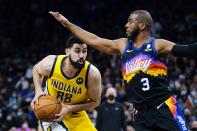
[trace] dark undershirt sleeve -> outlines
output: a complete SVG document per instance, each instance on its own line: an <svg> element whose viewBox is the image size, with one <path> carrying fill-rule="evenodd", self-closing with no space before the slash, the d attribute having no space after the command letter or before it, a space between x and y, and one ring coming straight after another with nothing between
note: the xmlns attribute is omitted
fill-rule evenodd
<svg viewBox="0 0 197 131"><path fill-rule="evenodd" d="M187 45L181 45L177 44L173 46L172 51L171 50L172 55L180 57L197 57L197 43L193 43L195 44Z"/></svg>

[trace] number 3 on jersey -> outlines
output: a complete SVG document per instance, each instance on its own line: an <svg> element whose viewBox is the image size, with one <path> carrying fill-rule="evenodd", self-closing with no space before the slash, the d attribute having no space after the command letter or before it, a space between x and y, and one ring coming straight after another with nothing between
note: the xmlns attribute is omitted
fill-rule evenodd
<svg viewBox="0 0 197 131"><path fill-rule="evenodd" d="M141 79L142 85L142 90L144 91L148 91L150 88L149 82L148 78L143 78Z"/></svg>
<svg viewBox="0 0 197 131"><path fill-rule="evenodd" d="M61 101L66 103L70 103L71 102L72 94L62 92L58 91L57 95L57 99Z"/></svg>

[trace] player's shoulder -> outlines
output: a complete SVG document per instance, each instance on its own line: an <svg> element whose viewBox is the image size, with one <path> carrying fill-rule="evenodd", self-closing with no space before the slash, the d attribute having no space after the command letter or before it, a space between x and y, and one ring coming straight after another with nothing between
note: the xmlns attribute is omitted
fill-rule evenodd
<svg viewBox="0 0 197 131"><path fill-rule="evenodd" d="M159 38L160 39L156 39L155 37L155 43L158 44L176 44L168 40Z"/></svg>
<svg viewBox="0 0 197 131"><path fill-rule="evenodd" d="M42 64L48 64L53 63L54 59L55 61L56 55L49 55L45 57L36 64L36 65L39 64L39 65Z"/></svg>
<svg viewBox="0 0 197 131"><path fill-rule="evenodd" d="M39 65L43 65L45 68L45 66L49 66L53 65L54 62L57 57L55 56L57 55L49 55L45 57L39 62L38 63Z"/></svg>
<svg viewBox="0 0 197 131"><path fill-rule="evenodd" d="M100 73L99 69L95 66L96 65L90 64L90 68L89 72L95 74L100 74Z"/></svg>
<svg viewBox="0 0 197 131"><path fill-rule="evenodd" d="M170 51L171 53L172 48L175 44L176 43L163 39L155 39L155 47L158 52L158 53L162 54L169 55Z"/></svg>
<svg viewBox="0 0 197 131"><path fill-rule="evenodd" d="M57 55L48 55L43 59L47 60L52 61L56 59L57 57Z"/></svg>
<svg viewBox="0 0 197 131"><path fill-rule="evenodd" d="M121 39L117 39L114 41L118 43L118 45L120 53L123 53L124 50L126 45L127 45L128 41L128 38L119 38Z"/></svg>
<svg viewBox="0 0 197 131"><path fill-rule="evenodd" d="M40 61L38 63L34 65L34 68L38 71L44 76L49 76L51 71L53 67L54 62L56 58L56 56L54 55L49 55L47 56Z"/></svg>
<svg viewBox="0 0 197 131"><path fill-rule="evenodd" d="M101 74L98 68L92 64L90 62L90 66L88 75L88 79L101 79Z"/></svg>
<svg viewBox="0 0 197 131"><path fill-rule="evenodd" d="M162 43L166 41L167 41L167 40L160 38L155 38L155 42L158 43Z"/></svg>

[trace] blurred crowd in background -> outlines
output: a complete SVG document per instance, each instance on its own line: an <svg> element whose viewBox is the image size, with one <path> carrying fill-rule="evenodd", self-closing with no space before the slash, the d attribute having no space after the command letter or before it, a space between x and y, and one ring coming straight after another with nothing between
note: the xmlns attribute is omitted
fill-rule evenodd
<svg viewBox="0 0 197 131"><path fill-rule="evenodd" d="M70 36L70 32L65 29L48 14L48 10L58 11L68 18L68 19L81 27L102 37L113 39L125 37L125 32L124 27L127 21L129 15L133 10L140 9L148 10L152 15L154 22L151 32L152 36L159 38L163 38L181 44L188 44L197 41L197 14L196 10L197 0L167 0L163 1L149 0L150 1L140 0L135 1L131 0L108 0L104 1L98 0L75 0L71 1L61 0L25 0L15 1L7 0L5 1L0 1L0 77L0 131L13 130L21 128L28 128L33 130L37 129L38 123L30 106L30 102L34 96L34 87L32 79L32 68L34 64L49 54L64 54L64 46L66 39ZM189 129L197 118L197 58L179 58L170 56L168 64L168 75L170 79L170 85L181 109L184 113ZM118 55L111 56L103 54L93 49L89 48L88 53L88 60L99 68L102 74L103 85L102 102L106 99L104 94L107 88L111 87L116 88L117 94L116 100L124 104L126 120L128 127L133 125L133 120L132 116L133 108L132 104L127 102L125 98L125 92L121 72L121 63ZM96 109L87 112L94 124L96 116Z"/></svg>

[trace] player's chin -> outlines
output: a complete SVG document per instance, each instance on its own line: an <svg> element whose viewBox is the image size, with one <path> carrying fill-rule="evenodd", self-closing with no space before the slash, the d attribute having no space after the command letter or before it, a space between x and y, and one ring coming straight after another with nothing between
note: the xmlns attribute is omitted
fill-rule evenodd
<svg viewBox="0 0 197 131"><path fill-rule="evenodd" d="M126 31L125 33L128 37L130 35L130 31Z"/></svg>
<svg viewBox="0 0 197 131"><path fill-rule="evenodd" d="M127 39L128 38L131 36L130 33L126 32Z"/></svg>
<svg viewBox="0 0 197 131"><path fill-rule="evenodd" d="M78 64L83 65L85 61L78 61Z"/></svg>

